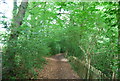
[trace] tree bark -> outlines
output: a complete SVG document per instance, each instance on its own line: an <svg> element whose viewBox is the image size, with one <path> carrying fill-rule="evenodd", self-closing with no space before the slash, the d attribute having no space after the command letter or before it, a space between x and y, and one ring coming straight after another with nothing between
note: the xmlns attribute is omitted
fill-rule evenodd
<svg viewBox="0 0 120 81"><path fill-rule="evenodd" d="M17 38L19 33L18 34L17 28L21 26L22 24L23 18L24 18L27 7L28 3L28 0L23 0L21 3L20 8L19 6L19 10L17 14L13 19L13 22L11 28L12 26L11 31L10 39L8 40L16 39ZM25 1L27 2L22 2Z"/></svg>
<svg viewBox="0 0 120 81"><path fill-rule="evenodd" d="M14 17L17 13L17 0L14 0L14 4L13 11L13 15Z"/></svg>
<svg viewBox="0 0 120 81"><path fill-rule="evenodd" d="M117 16L118 20L117 19L118 23L118 77L120 80L120 0L118 3L118 12Z"/></svg>
<svg viewBox="0 0 120 81"><path fill-rule="evenodd" d="M19 35L19 30L18 29L22 24L23 18L24 18L28 3L28 0L22 0L21 4L18 10L19 10L17 14L13 17L13 21L10 28L11 29L10 36L7 42L7 47L5 55L5 57L3 57L4 59L5 66L3 64L3 67L7 67L6 68L7 74L10 76L15 76L16 75L15 72L16 67L15 60L15 56L17 52L15 50L16 45L17 47L17 43L15 42L17 39Z"/></svg>

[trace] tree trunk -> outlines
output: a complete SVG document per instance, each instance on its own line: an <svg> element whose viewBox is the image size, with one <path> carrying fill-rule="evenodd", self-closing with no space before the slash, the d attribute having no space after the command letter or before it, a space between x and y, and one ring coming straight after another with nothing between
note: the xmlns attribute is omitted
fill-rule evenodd
<svg viewBox="0 0 120 81"><path fill-rule="evenodd" d="M24 18L28 3L28 0L22 0L21 5L20 5L18 13L13 17L13 21L10 28L11 29L11 33L7 43L7 47L4 59L5 66L3 65L5 67L6 67L7 74L10 76L15 76L16 75L15 72L16 67L15 60L15 56L17 52L16 50L15 52L15 48L17 44L15 41L17 40L19 34L19 30L18 29L22 24L23 18Z"/></svg>
<svg viewBox="0 0 120 81"><path fill-rule="evenodd" d="M28 2L28 0L23 0L22 3L21 4L19 8L19 10L17 14L13 19L13 22L11 28L11 32L10 39L8 40L16 39L17 38L19 33L18 34L17 28L21 26L22 24L23 19L25 15L25 12L27 8ZM23 2L24 1L25 1L27 2Z"/></svg>
<svg viewBox="0 0 120 81"><path fill-rule="evenodd" d="M17 12L17 0L14 0L14 4L13 11L13 16L16 16Z"/></svg>
<svg viewBox="0 0 120 81"><path fill-rule="evenodd" d="M118 12L117 16L118 20L118 78L120 78L120 0L118 3Z"/></svg>

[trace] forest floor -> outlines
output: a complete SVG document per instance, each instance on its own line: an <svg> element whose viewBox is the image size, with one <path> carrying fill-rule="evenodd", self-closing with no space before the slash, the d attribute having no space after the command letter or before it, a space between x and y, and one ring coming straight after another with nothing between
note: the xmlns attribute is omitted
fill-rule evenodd
<svg viewBox="0 0 120 81"><path fill-rule="evenodd" d="M57 54L51 57L46 57L46 59L48 63L49 64L45 65L44 69L40 72L38 74L38 79L80 79L80 78L72 69L69 63L68 64L68 60L64 57L64 54L60 53L61 54Z"/></svg>

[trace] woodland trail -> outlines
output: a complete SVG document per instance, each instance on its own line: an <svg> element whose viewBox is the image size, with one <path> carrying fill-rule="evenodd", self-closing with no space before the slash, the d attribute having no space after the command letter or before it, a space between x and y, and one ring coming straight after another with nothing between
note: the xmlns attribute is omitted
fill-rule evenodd
<svg viewBox="0 0 120 81"><path fill-rule="evenodd" d="M69 63L68 64L68 60L63 57L65 56L61 53L62 54L58 54L51 57L45 59L49 62L48 63L41 72L38 73L38 79L79 79L79 77L72 69Z"/></svg>

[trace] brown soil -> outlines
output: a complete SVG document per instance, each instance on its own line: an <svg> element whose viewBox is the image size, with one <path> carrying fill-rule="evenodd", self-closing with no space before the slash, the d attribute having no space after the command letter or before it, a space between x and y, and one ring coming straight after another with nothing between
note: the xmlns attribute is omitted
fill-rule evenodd
<svg viewBox="0 0 120 81"><path fill-rule="evenodd" d="M65 56L61 53L62 54L58 54L54 56L47 58L45 59L49 62L48 63L41 72L38 73L38 79L79 79L79 77L72 69L69 63L67 62L68 60L63 57Z"/></svg>

